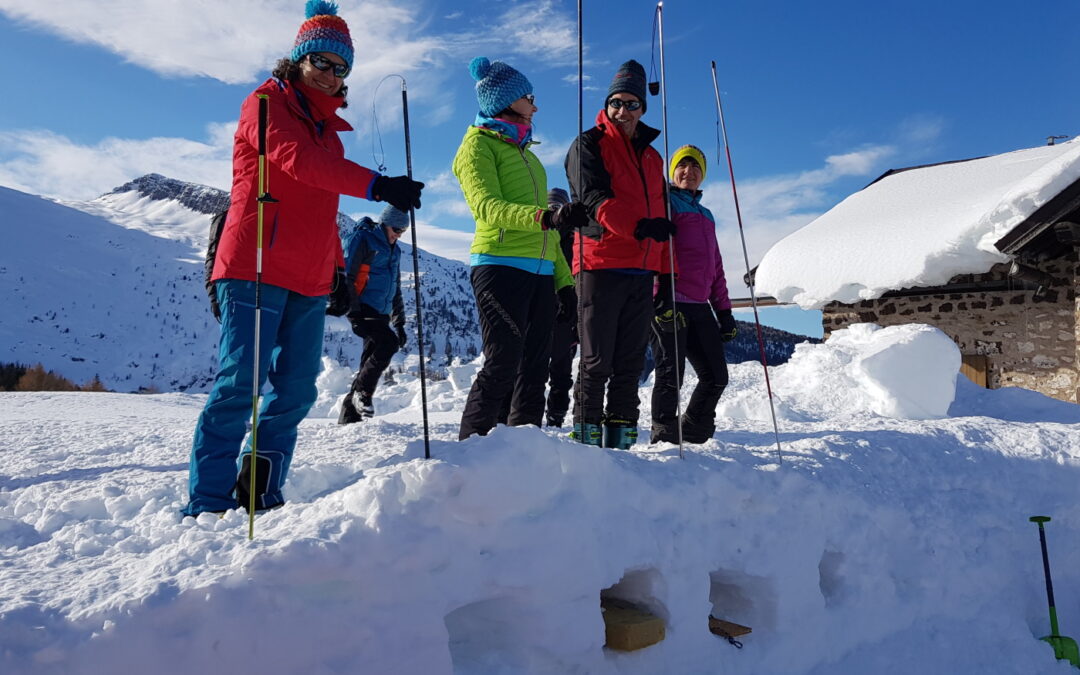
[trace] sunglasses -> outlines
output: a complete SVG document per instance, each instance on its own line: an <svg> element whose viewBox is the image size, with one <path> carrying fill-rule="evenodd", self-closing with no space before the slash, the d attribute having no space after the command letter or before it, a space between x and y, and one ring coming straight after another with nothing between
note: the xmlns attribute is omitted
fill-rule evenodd
<svg viewBox="0 0 1080 675"><path fill-rule="evenodd" d="M400 235L404 233L407 229L408 228L391 228L392 231L396 234Z"/></svg>
<svg viewBox="0 0 1080 675"><path fill-rule="evenodd" d="M326 71L332 68L334 76L343 79L350 73L351 69L347 64L338 64L333 62L319 54L311 52L308 56L308 60L311 65L320 71Z"/></svg>
<svg viewBox="0 0 1080 675"><path fill-rule="evenodd" d="M642 107L642 103L639 101L626 101L612 98L607 102L607 106L617 110L625 107L629 111L634 111L638 110Z"/></svg>
<svg viewBox="0 0 1080 675"><path fill-rule="evenodd" d="M531 104L535 104L535 95L530 93L531 94L526 94L521 97Z"/></svg>

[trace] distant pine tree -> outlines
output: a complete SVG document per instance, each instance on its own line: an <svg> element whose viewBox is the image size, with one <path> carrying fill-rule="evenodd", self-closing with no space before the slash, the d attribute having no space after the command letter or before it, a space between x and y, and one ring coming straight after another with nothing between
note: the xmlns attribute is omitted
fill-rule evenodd
<svg viewBox="0 0 1080 675"><path fill-rule="evenodd" d="M99 377L96 373L92 379L82 386L82 391L91 392L107 392L108 390L103 384Z"/></svg>
<svg viewBox="0 0 1080 675"><path fill-rule="evenodd" d="M43 364L39 363L29 369L20 377L16 386L16 391L75 391L80 390L75 384L52 371L46 371Z"/></svg>
<svg viewBox="0 0 1080 675"><path fill-rule="evenodd" d="M5 391L14 391L20 378L25 374L30 366L17 363L0 363L0 390Z"/></svg>

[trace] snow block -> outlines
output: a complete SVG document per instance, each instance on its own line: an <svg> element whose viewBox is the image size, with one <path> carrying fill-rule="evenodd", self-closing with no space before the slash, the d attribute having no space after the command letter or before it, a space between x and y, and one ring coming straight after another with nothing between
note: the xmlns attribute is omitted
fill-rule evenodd
<svg viewBox="0 0 1080 675"><path fill-rule="evenodd" d="M663 620L644 609L631 604L611 599L604 599L601 604L605 626L605 647L621 651L636 651L660 642L665 638L665 626Z"/></svg>

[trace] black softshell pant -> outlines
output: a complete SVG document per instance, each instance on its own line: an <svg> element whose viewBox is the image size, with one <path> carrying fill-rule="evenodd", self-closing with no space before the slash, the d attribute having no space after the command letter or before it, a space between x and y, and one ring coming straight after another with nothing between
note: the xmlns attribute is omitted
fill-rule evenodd
<svg viewBox="0 0 1080 675"><path fill-rule="evenodd" d="M495 426L506 397L511 396L507 422L510 426L541 425L544 409L544 395L555 310L554 278L500 265L482 265L472 268L471 279L480 320L485 361L471 388L461 420L459 438L463 440L474 434L485 435Z"/></svg>
<svg viewBox="0 0 1080 675"><path fill-rule="evenodd" d="M681 384L685 371L685 363L688 359L698 376L698 382L685 409L686 418L693 421L694 430L683 429L685 439L701 442L692 431L705 430L711 436L717 404L728 382L728 369L718 323L708 303L676 303L676 309L686 318L687 326L675 332L660 331L657 322L652 323L651 345L656 362L654 384L651 399L654 437L660 433L671 439L677 438L677 400L679 395L675 377L676 367ZM677 336L678 359L674 356Z"/></svg>
<svg viewBox="0 0 1080 675"><path fill-rule="evenodd" d="M362 305L360 311L350 312L348 316L354 333L363 339L363 349L360 362L360 366L352 384L352 391L361 393L370 398L374 394L380 378L398 349L399 344L397 335L390 327L388 315L378 313L367 305Z"/></svg>
<svg viewBox="0 0 1080 675"><path fill-rule="evenodd" d="M608 270L583 271L578 278L578 292L581 298L582 313L579 319L579 333L581 349L581 384L575 391L574 421L598 424L605 419L620 419L636 423L639 416L638 380L641 372L653 314L652 293L654 278L652 274L630 274Z"/></svg>
<svg viewBox="0 0 1080 675"><path fill-rule="evenodd" d="M556 321L553 330L548 385L547 409L546 416L548 422L561 426L569 407L570 393L573 386L573 360L577 350L576 327L572 321L562 322Z"/></svg>

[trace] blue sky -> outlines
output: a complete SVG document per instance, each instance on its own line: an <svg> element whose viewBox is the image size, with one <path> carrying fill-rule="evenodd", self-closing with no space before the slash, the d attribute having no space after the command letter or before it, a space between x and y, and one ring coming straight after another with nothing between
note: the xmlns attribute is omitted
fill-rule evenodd
<svg viewBox="0 0 1080 675"><path fill-rule="evenodd" d="M714 2L670 0L664 4L665 59L667 68L669 149L694 142L710 157L704 200L714 210L733 297L745 296L743 258L725 167L717 164L717 124L708 62L716 60L752 266L771 245L891 168L987 155L1044 144L1047 136L1080 134L1080 88L1075 86L1080 56L1063 34L1080 22L1080 3L1075 0L1009 1L806 2L793 0ZM241 100L289 49L303 15L303 0L59 0L49 3L0 0L0 69L8 88L0 114L0 185L65 199L90 199L143 173L154 172L228 189L232 133ZM448 165L476 108L467 62L476 55L507 61L531 78L537 98L538 153L547 166L549 185L566 185L561 160L578 127L576 3L551 0L368 2L341 0L341 13L351 27L357 55L346 113L358 132L345 139L348 157L372 167L372 120L374 86L388 74L399 73L408 79L415 174L427 184L418 233L420 246L461 259L468 244L471 222ZM631 57L649 67L655 2L585 0L585 119L590 127L615 69ZM376 101L388 174L404 173L399 84L387 80ZM763 312L764 322L798 332L821 334L817 313L777 308ZM354 215L379 211L363 200L345 199L341 209ZM652 98L644 122L661 127L660 99Z"/></svg>

